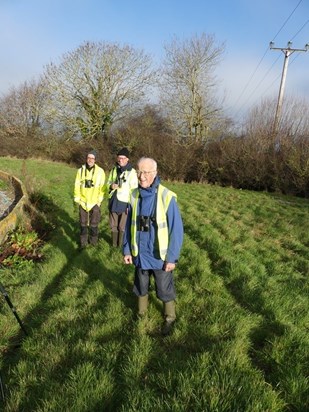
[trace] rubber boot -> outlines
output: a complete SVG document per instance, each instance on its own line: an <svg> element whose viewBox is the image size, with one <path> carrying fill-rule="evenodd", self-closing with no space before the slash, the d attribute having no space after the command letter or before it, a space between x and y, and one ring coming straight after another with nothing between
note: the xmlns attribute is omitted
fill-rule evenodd
<svg viewBox="0 0 309 412"><path fill-rule="evenodd" d="M117 247L118 243L118 232L112 232L112 245L113 247Z"/></svg>
<svg viewBox="0 0 309 412"><path fill-rule="evenodd" d="M90 244L94 246L96 246L98 242L98 227L90 227Z"/></svg>
<svg viewBox="0 0 309 412"><path fill-rule="evenodd" d="M141 296L138 297L138 315L141 319L142 318L146 315L148 307L148 293L147 295Z"/></svg>
<svg viewBox="0 0 309 412"><path fill-rule="evenodd" d="M164 313L165 321L162 328L162 336L166 336L171 333L173 326L174 323L176 319L175 303L174 299L173 301L165 302L164 303Z"/></svg>
<svg viewBox="0 0 309 412"><path fill-rule="evenodd" d="M81 226L80 239L80 248L82 249L86 247L88 243L88 230L87 226Z"/></svg>
<svg viewBox="0 0 309 412"><path fill-rule="evenodd" d="M118 245L121 249L123 245L123 240L124 232L120 231L119 233L118 231Z"/></svg>

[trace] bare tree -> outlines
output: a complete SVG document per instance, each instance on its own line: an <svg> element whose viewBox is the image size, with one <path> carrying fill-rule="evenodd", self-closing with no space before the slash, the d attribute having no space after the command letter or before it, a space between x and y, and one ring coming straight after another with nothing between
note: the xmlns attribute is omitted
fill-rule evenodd
<svg viewBox="0 0 309 412"><path fill-rule="evenodd" d="M31 136L41 127L41 123L45 98L44 87L42 80L37 81L33 80L29 82L25 82L18 88L13 87L4 97L0 99L0 118L1 132L7 136L18 137L27 137Z"/></svg>
<svg viewBox="0 0 309 412"><path fill-rule="evenodd" d="M285 132L288 136L296 136L309 135L309 101L302 98L291 96L287 96L283 103L283 111L281 119L279 126L281 132Z"/></svg>
<svg viewBox="0 0 309 412"><path fill-rule="evenodd" d="M293 144L293 139L306 135L309 136L309 104L303 99L296 98L291 96L287 96L284 101L282 108L282 113L280 122L275 136L273 133L273 129L276 106L276 99L272 98L263 99L259 104L252 108L247 117L245 122L244 133L246 137L255 141L257 149L264 151L276 146L276 142L279 140L283 143L289 141Z"/></svg>
<svg viewBox="0 0 309 412"><path fill-rule="evenodd" d="M71 136L78 135L85 139L98 138L103 133L114 123L129 115L137 106L140 101L144 98L147 87L151 84L153 73L151 69L151 58L142 51L136 50L129 46L120 46L116 44L86 42L73 51L64 55L59 65L49 64L46 68L46 77L50 98L47 116L51 121L66 128Z"/></svg>
<svg viewBox="0 0 309 412"><path fill-rule="evenodd" d="M165 110L172 128L176 134L178 141L189 143L192 142L200 142L206 140L213 125L217 121L221 111L215 95L217 84L214 74L214 71L219 62L224 49L223 45L216 46L214 37L203 33L199 36L195 36L188 40L182 41L176 38L169 44L165 45L165 58L163 62L162 75L160 85L160 92L161 103Z"/></svg>

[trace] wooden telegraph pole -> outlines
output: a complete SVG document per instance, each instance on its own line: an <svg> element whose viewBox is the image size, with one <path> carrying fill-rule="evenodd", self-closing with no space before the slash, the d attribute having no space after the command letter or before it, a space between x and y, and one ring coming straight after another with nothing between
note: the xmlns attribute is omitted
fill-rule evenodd
<svg viewBox="0 0 309 412"><path fill-rule="evenodd" d="M281 79L280 88L279 92L277 105L273 129L274 135L276 134L279 126L280 119L283 100L283 97L286 79L288 63L290 55L294 53L295 52L304 52L308 51L309 47L309 43L305 45L304 49L295 49L291 48L292 42L289 41L286 48L278 48L274 47L274 42L270 42L270 49L275 50L279 50L283 52L285 56L284 61L283 69Z"/></svg>

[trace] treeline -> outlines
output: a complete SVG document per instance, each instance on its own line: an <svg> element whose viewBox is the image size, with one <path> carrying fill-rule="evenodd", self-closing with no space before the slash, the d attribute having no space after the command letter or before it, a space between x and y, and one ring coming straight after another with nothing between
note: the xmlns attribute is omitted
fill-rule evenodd
<svg viewBox="0 0 309 412"><path fill-rule="evenodd" d="M183 41L176 39L165 46L165 55L159 66L155 67L150 56L143 51L113 43L84 43L75 50L65 54L59 64L50 64L46 66L40 78L13 88L5 95L0 98L0 156L40 157L78 165L84 161L85 152L89 147L96 148L99 153L99 161L106 170L115 162L115 153L119 147L127 146L132 154L132 162L144 155L153 157L158 161L161 176L166 179L190 182L197 181L248 189L274 191L305 197L309 197L309 108L307 102L289 98L285 99L278 127L274 130L273 122L276 105L276 99L268 99L253 108L241 124L235 124L224 112L215 77L215 70L221 59L224 48L222 44L218 45L213 36L202 34Z"/></svg>
<svg viewBox="0 0 309 412"><path fill-rule="evenodd" d="M96 149L98 153L98 162L107 170L113 165L117 149L124 146L128 147L131 153L131 160L133 164L141 156L150 156L157 159L161 177L165 179L188 182L203 182L252 190L276 192L304 197L309 197L309 142L308 135L293 137L287 134L281 134L279 139L275 139L271 133L262 136L252 135L244 135L238 136L229 134L204 142L195 142L186 145L178 142L171 135L164 120L155 107L148 106L141 115L115 131L103 136L100 140L72 142L67 140L61 140L56 136L26 136L17 138L11 137L2 138L2 143L0 149L0 156L14 156L20 158L41 158L64 162L76 166L85 161L85 153L90 148Z"/></svg>

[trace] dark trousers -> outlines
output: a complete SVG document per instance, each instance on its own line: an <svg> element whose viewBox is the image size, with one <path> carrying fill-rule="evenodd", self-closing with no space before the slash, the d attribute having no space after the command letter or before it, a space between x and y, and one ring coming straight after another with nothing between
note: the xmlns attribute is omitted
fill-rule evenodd
<svg viewBox="0 0 309 412"><path fill-rule="evenodd" d="M148 294L150 280L150 276L153 275L155 282L156 294L157 298L164 302L169 302L175 300L176 296L175 286L174 285L173 272L167 272L163 270L155 270L153 269L145 270L138 268L135 269L135 274L133 292L138 296L143 296Z"/></svg>
<svg viewBox="0 0 309 412"><path fill-rule="evenodd" d="M80 206L79 208L80 230L81 244L84 245L88 243L88 230L90 237L90 243L96 244L98 237L98 226L100 222L101 216L101 211L98 205L96 205L88 212Z"/></svg>

